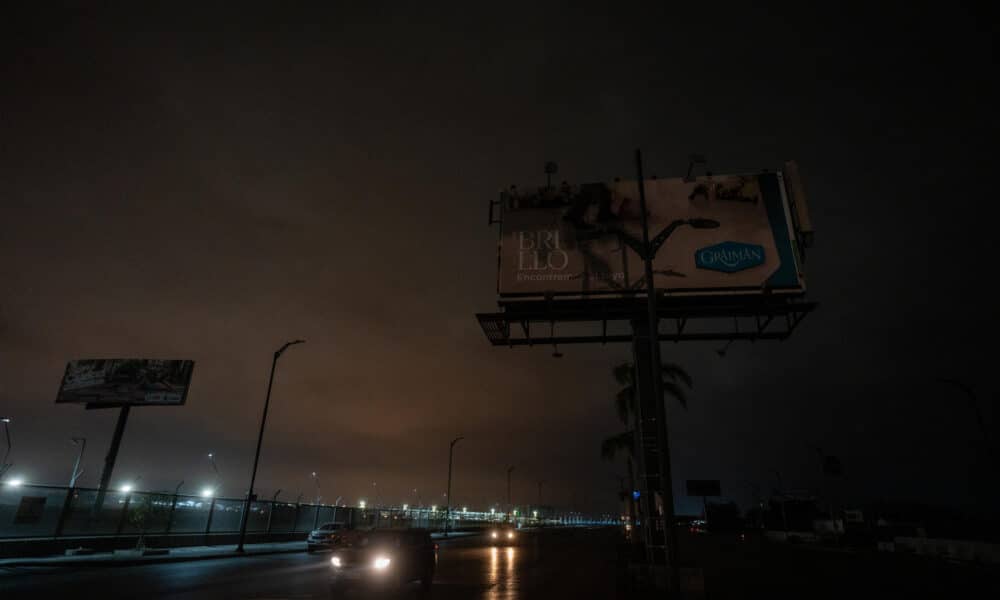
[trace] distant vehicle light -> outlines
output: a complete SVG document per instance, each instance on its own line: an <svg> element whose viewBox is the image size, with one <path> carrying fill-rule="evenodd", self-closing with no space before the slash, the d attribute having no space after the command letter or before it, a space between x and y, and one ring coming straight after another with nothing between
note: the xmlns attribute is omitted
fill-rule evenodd
<svg viewBox="0 0 1000 600"><path fill-rule="evenodd" d="M491 537L495 539L498 538L498 532L494 531L491 533Z"/></svg>
<svg viewBox="0 0 1000 600"><path fill-rule="evenodd" d="M514 535L514 533L512 532L508 532L507 535L508 539L513 539Z"/></svg>
<svg viewBox="0 0 1000 600"><path fill-rule="evenodd" d="M380 570L384 570L388 568L391 562L390 558L386 557L377 557L374 562L374 568Z"/></svg>
<svg viewBox="0 0 1000 600"><path fill-rule="evenodd" d="M333 556L331 559L331 564L335 567L340 567L342 566L342 562L340 557L338 556Z"/></svg>

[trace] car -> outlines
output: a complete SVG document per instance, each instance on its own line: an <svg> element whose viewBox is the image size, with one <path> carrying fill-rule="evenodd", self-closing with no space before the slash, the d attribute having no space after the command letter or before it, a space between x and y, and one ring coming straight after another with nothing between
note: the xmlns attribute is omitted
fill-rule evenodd
<svg viewBox="0 0 1000 600"><path fill-rule="evenodd" d="M518 533L513 525L507 524L492 528L487 532L489 542L495 545L513 545L517 543L518 537Z"/></svg>
<svg viewBox="0 0 1000 600"><path fill-rule="evenodd" d="M426 529L385 529L387 530L349 531L342 536L330 560L331 565L330 588L335 597L350 588L360 588L368 590L399 590L411 582L419 581L422 590L428 591L432 585L436 564L436 545L432 542L430 534Z"/></svg>
<svg viewBox="0 0 1000 600"><path fill-rule="evenodd" d="M330 522L322 524L320 527L310 532L307 538L307 552L311 553L321 549L329 549L335 546L338 542L345 529L344 524Z"/></svg>

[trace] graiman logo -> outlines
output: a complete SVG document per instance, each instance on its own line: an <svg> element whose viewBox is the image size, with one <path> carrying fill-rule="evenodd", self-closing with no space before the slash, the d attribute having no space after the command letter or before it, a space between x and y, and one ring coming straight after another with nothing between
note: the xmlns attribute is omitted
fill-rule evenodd
<svg viewBox="0 0 1000 600"><path fill-rule="evenodd" d="M728 241L696 250L696 268L732 273L740 271L763 264L764 260L764 248L758 245Z"/></svg>

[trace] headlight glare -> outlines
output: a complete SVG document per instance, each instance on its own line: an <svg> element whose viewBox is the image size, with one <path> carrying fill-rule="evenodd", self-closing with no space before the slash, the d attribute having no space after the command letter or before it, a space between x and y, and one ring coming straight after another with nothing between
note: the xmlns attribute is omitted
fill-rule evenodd
<svg viewBox="0 0 1000 600"><path fill-rule="evenodd" d="M333 556L331 559L331 564L335 567L340 567L342 566L342 562L340 557L338 556Z"/></svg>
<svg viewBox="0 0 1000 600"><path fill-rule="evenodd" d="M391 560L387 557L376 557L374 564L375 569L384 570L388 568L390 564Z"/></svg>

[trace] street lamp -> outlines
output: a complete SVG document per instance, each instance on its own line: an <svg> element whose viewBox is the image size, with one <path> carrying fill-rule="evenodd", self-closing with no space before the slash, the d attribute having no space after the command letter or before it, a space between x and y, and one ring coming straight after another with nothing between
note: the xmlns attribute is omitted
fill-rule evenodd
<svg viewBox="0 0 1000 600"><path fill-rule="evenodd" d="M956 387L965 393L976 418L977 423L987 452L995 462L1000 462L994 454L994 450L992 446L991 440L986 426L974 391L970 386L959 380L955 379L948 379L940 378L939 382Z"/></svg>
<svg viewBox="0 0 1000 600"><path fill-rule="evenodd" d="M214 492L213 488L207 487L206 487L202 489L201 493L201 497L205 498L209 498L213 497L214 493Z"/></svg>
<svg viewBox="0 0 1000 600"><path fill-rule="evenodd" d="M321 492L320 481L317 472L313 471L311 475L314 481L316 488L316 498L315 503L318 505L321 499Z"/></svg>
<svg viewBox="0 0 1000 600"><path fill-rule="evenodd" d="M452 440L449 447L448 476L447 484L446 501L445 536L447 537L449 529L450 517L451 490L452 474L453 454L454 446L460 441L464 439L464 437L460 436Z"/></svg>
<svg viewBox="0 0 1000 600"><path fill-rule="evenodd" d="M511 474L515 467L510 465L507 469L507 494L508 516L512 508L511 497ZM509 521L509 515L508 518Z"/></svg>
<svg viewBox="0 0 1000 600"><path fill-rule="evenodd" d="M209 460L215 474L215 480L214 489L217 490L220 488L221 478L219 470L213 453L209 452L207 456Z"/></svg>
<svg viewBox="0 0 1000 600"><path fill-rule="evenodd" d="M73 469L69 485L70 488L75 488L78 478L82 475L82 471L79 469L86 446L86 437L74 437L70 439L74 445L80 446L80 450L77 456Z"/></svg>
<svg viewBox="0 0 1000 600"><path fill-rule="evenodd" d="M239 553L243 553L250 506L254 488L261 447L266 421L277 361L287 348L293 345L304 343L304 340L295 340L286 343L273 354L272 365L262 418L257 442L250 484L243 507L238 545L236 551Z"/></svg>
<svg viewBox="0 0 1000 600"><path fill-rule="evenodd" d="M7 448L2 461L0 461L0 480L12 465L7 462L12 448L11 439L9 429L9 425L12 420L8 417L0 417L0 421L4 424Z"/></svg>

